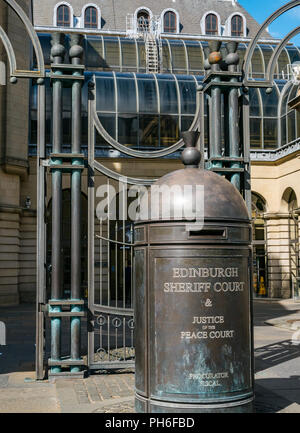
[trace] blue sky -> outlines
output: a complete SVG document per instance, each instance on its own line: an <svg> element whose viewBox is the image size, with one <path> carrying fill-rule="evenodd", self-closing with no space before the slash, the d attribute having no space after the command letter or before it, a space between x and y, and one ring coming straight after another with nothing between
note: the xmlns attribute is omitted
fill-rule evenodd
<svg viewBox="0 0 300 433"><path fill-rule="evenodd" d="M261 24L277 9L282 6L289 2L286 0L238 0L241 5ZM283 16L279 17L270 27L269 30L273 37L281 38L298 26L300 26L300 6L299 6L287 12ZM299 46L300 44L300 40L299 36L292 41Z"/></svg>

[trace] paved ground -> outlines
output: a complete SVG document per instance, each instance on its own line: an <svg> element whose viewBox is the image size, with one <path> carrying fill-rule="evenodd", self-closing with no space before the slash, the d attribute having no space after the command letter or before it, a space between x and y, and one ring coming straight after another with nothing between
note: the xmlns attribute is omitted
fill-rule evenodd
<svg viewBox="0 0 300 433"><path fill-rule="evenodd" d="M34 380L34 343L35 335L34 306L23 305L16 308L0 308L0 321L5 321L7 328L7 346L0 346L0 412L65 412L87 413L98 412L107 413L134 412L133 394L134 390L134 373L129 371L119 374L95 374L83 379L61 379L55 382ZM300 341L300 304L296 304L290 301L277 301L256 300L254 304L254 331L256 383L256 400L255 404L257 412L295 412L300 413L300 345L296 344Z"/></svg>

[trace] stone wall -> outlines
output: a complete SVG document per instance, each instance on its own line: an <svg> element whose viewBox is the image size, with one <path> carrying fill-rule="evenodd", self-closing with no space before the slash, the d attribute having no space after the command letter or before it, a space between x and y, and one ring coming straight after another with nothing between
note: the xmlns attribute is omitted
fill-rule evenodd
<svg viewBox="0 0 300 433"><path fill-rule="evenodd" d="M28 132L29 80L21 79L14 85L9 82L9 67L5 50L1 43L0 54L0 59L6 66L7 73L6 86L0 86L0 199L0 305L19 303L20 297L20 286L21 268L20 259L22 246L21 242L24 204L21 199L21 182L25 180L28 175ZM29 69L31 54L29 41L26 30L21 21L11 9L2 4L0 11L0 23L9 36L16 57L18 69ZM31 2L27 0L17 1L28 15L31 16Z"/></svg>

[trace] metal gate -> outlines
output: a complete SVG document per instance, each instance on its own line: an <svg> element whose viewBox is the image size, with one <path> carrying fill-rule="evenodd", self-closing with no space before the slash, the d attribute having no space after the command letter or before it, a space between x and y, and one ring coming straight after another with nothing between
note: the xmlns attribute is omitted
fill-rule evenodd
<svg viewBox="0 0 300 433"><path fill-rule="evenodd" d="M180 149L183 144L182 139L168 148L156 151L142 151L131 149L122 145L111 137L100 122L97 112L97 83L95 75L89 84L89 103L88 116L89 120L88 167L88 198L89 204L88 213L89 217L88 242L88 276L89 280L88 301L88 368L94 370L128 368L133 368L135 355L134 342L133 280L133 254L134 232L133 221L126 216L129 203L128 191L134 184L137 194L143 188L151 185L155 179L140 179L132 177L126 177L108 168L95 159L95 136L98 132L107 142L114 149L129 157L153 159L169 155ZM97 210L106 193L107 217L100 216ZM195 117L190 130L195 130L198 126L200 104L197 96L197 108Z"/></svg>

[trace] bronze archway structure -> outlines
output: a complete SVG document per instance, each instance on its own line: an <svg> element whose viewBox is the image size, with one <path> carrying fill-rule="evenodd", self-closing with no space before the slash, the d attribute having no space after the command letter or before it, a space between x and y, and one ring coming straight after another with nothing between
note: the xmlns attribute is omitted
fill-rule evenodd
<svg viewBox="0 0 300 433"><path fill-rule="evenodd" d="M183 144L181 140L166 149L152 152L145 152L124 147L108 134L99 120L95 107L97 79L91 79L89 90L89 135L88 160L81 152L80 138L81 132L81 91L85 68L82 62L83 49L81 45L81 35L71 31L69 56L70 64L64 64L65 49L63 32L52 33L52 59L51 70L47 77L51 80L53 100L53 148L49 158L46 154L45 137L45 70L43 54L38 37L27 15L14 0L1 0L17 14L22 21L33 45L38 69L30 71L19 69L11 42L4 29L0 27L0 36L7 53L11 82L24 78L37 80L38 88L37 216L37 268L36 379L44 379L45 315L47 311L51 324L51 357L48 361L51 376L68 375L82 377L84 365L91 369L108 368L119 368L133 364L132 356L128 361L126 351L133 343L121 342L126 344L123 359L111 364L109 359L95 363L94 352L101 353L103 347L95 348L94 338L104 321L111 323L115 332L122 326L127 326L130 340L133 332L133 310L127 305L105 305L94 301L95 239L125 248L132 248L132 239L128 240L123 232L121 240L114 239L102 233L95 233L95 173L99 172L110 182L118 181L123 182L123 177L95 159L94 151L96 131L116 150L134 158L157 159L171 154L180 149ZM198 108L190 129L202 131L197 147L204 151L204 102L208 99L211 128L209 142L210 153L207 168L227 177L243 194L249 209L251 208L249 127L249 101L247 87L272 87L275 64L281 51L291 38L300 32L299 27L288 34L274 52L267 69L266 80L258 82L248 79L251 58L258 40L264 29L280 15L299 5L300 1L291 1L269 17L248 46L242 72L237 71L237 62L230 63L236 53L237 46L231 42L227 44L228 66L227 71L221 71L219 65L213 62L209 65L202 85L197 90ZM62 269L61 252L62 176L66 173L70 175L72 208L71 215L71 299L62 299L60 279ZM88 252L89 270L89 298L87 306L80 295L80 256L81 252L80 229L80 204L82 171L88 168L89 244ZM51 173L52 191L52 267L51 299L46 298L46 236L45 223L46 171ZM72 88L72 147L70 153L62 153L62 92L65 85ZM221 94L226 94L228 108L225 121L228 125L227 154L223 155L220 145ZM83 359L80 348L81 321L88 311L89 350L87 361ZM62 321L70 319L70 354L63 358L61 344ZM130 177L126 179L128 185L151 185L154 180ZM209 48L211 54L219 51L221 42L211 41Z"/></svg>

